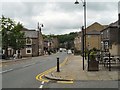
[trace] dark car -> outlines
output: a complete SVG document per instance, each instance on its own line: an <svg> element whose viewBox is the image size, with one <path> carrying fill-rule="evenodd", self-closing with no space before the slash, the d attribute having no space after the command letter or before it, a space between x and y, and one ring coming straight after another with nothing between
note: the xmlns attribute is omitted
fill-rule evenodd
<svg viewBox="0 0 120 90"><path fill-rule="evenodd" d="M0 59L5 59L5 55L1 53L0 54Z"/></svg>

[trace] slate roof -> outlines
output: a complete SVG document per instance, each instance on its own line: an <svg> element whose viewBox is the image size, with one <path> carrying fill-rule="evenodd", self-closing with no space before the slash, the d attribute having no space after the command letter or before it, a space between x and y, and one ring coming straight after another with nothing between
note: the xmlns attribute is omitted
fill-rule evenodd
<svg viewBox="0 0 120 90"><path fill-rule="evenodd" d="M25 32L25 36L27 37L34 38L38 38L38 31L34 30L29 30L25 28L21 31L24 32Z"/></svg>
<svg viewBox="0 0 120 90"><path fill-rule="evenodd" d="M118 27L118 21L115 22L110 24L105 28L101 31L101 32L109 28L110 27Z"/></svg>

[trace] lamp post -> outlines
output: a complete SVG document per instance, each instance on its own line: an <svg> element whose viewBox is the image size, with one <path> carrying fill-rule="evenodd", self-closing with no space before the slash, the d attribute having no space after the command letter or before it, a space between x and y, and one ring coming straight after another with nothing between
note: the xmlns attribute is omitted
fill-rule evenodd
<svg viewBox="0 0 120 90"><path fill-rule="evenodd" d="M86 58L86 0L83 1L81 0L84 8L84 28L82 26L82 29L84 29L83 33L83 39L84 37L83 42L83 46L84 44L83 48L84 52L83 50L83 71L84 69L84 53L85 55L85 60ZM78 0L75 0L77 1L73 4L79 4Z"/></svg>
<svg viewBox="0 0 120 90"><path fill-rule="evenodd" d="M82 26L82 47L83 59L83 71L84 69L84 26Z"/></svg>
<svg viewBox="0 0 120 90"><path fill-rule="evenodd" d="M44 27L43 24L39 24L39 21L38 23L38 29L41 33L41 27Z"/></svg>
<svg viewBox="0 0 120 90"><path fill-rule="evenodd" d="M38 27L37 25L38 31L38 57L40 54L40 38L41 28L44 27L43 24L39 24L39 21L38 23ZM42 46L42 45L41 44L41 46Z"/></svg>

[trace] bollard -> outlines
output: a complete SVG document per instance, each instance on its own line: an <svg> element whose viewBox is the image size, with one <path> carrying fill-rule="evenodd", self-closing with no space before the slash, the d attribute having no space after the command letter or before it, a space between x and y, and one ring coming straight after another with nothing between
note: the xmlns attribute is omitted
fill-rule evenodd
<svg viewBox="0 0 120 90"><path fill-rule="evenodd" d="M109 71L111 71L111 61L110 58L111 60L110 56L110 52L109 54Z"/></svg>
<svg viewBox="0 0 120 90"><path fill-rule="evenodd" d="M59 65L59 58L57 58L57 72L60 72Z"/></svg>
<svg viewBox="0 0 120 90"><path fill-rule="evenodd" d="M88 53L88 70L89 72L89 67L90 55L90 50Z"/></svg>

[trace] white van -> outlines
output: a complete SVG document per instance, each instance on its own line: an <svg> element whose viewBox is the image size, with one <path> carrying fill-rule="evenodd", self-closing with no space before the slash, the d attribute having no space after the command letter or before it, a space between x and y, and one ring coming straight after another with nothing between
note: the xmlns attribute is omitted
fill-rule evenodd
<svg viewBox="0 0 120 90"><path fill-rule="evenodd" d="M72 54L72 51L70 50L67 51L68 54Z"/></svg>

